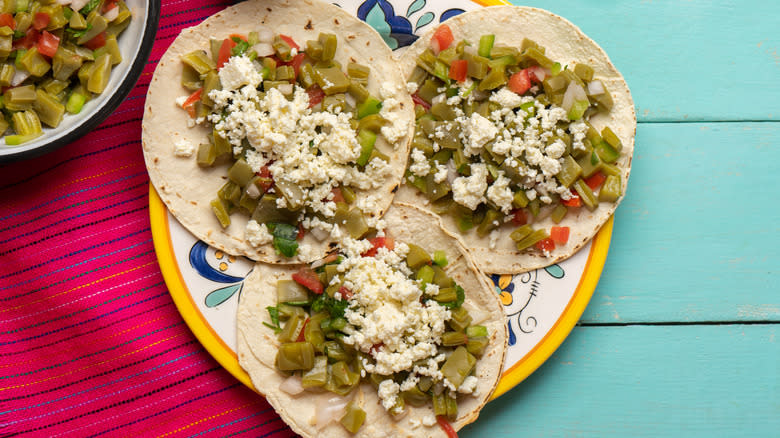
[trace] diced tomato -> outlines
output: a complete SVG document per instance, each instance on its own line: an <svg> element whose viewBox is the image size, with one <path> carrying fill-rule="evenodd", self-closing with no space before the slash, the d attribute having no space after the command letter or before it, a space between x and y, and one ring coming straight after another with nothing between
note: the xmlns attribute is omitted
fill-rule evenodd
<svg viewBox="0 0 780 438"><path fill-rule="evenodd" d="M225 38L222 43L219 50L218 55L217 70L221 69L228 61L231 55L232 48L238 44L230 38Z"/></svg>
<svg viewBox="0 0 780 438"><path fill-rule="evenodd" d="M14 31L16 27L16 23L13 15L9 13L3 13L1 14L0 15L0 27L6 26L9 27Z"/></svg>
<svg viewBox="0 0 780 438"><path fill-rule="evenodd" d="M582 202L580 198L576 192L572 191L572 195L570 199L568 200L561 199L561 203L566 206L569 207L580 207L582 206Z"/></svg>
<svg viewBox="0 0 780 438"><path fill-rule="evenodd" d="M559 227L561 226L551 226L550 237L554 242L558 244L565 245L568 241L570 230L568 226Z"/></svg>
<svg viewBox="0 0 780 438"><path fill-rule="evenodd" d="M56 36L44 30L38 39L37 48L40 53L51 58L56 54L59 45L60 39Z"/></svg>
<svg viewBox="0 0 780 438"><path fill-rule="evenodd" d="M35 29L40 31L47 27L51 19L50 15L46 13L41 12L37 12L34 16L32 25Z"/></svg>
<svg viewBox="0 0 780 438"><path fill-rule="evenodd" d="M104 14L118 6L117 1L115 0L107 0L104 4L103 9L102 7L101 13Z"/></svg>
<svg viewBox="0 0 780 438"><path fill-rule="evenodd" d="M600 171L598 171L592 175L584 180L586 184L590 187L591 190L595 190L602 185L602 183L606 180L606 176Z"/></svg>
<svg viewBox="0 0 780 438"><path fill-rule="evenodd" d="M465 81L468 67L468 60L456 60L451 63L448 76L452 79L461 82Z"/></svg>
<svg viewBox="0 0 780 438"><path fill-rule="evenodd" d="M324 289L319 277L316 272L307 266L300 268L297 272L292 275L292 279L296 282L305 287L311 291L316 294L322 294Z"/></svg>
<svg viewBox="0 0 780 438"><path fill-rule="evenodd" d="M325 94L319 86L315 85L306 90L309 96L309 108L313 107L320 103L324 99Z"/></svg>
<svg viewBox="0 0 780 438"><path fill-rule="evenodd" d="M272 175L268 166L264 164L264 167L263 165L258 173L257 171L257 175L264 178L272 178Z"/></svg>
<svg viewBox="0 0 780 438"><path fill-rule="evenodd" d="M376 354L379 350L384 344L381 341L380 343L372 345L372 346L370 349L370 354Z"/></svg>
<svg viewBox="0 0 780 438"><path fill-rule="evenodd" d="M555 249L555 243L550 237L543 239L538 242L535 244L536 248L542 251L551 251Z"/></svg>
<svg viewBox="0 0 780 438"><path fill-rule="evenodd" d="M296 340L296 342L304 342L305 340L305 329L307 324L309 323L310 319L308 316L301 328L301 330Z"/></svg>
<svg viewBox="0 0 780 438"><path fill-rule="evenodd" d="M452 32L449 26L444 23L437 28L432 37L431 45L435 53L437 53L448 48L454 39Z"/></svg>
<svg viewBox="0 0 780 438"><path fill-rule="evenodd" d="M294 70L295 75L296 79L299 73L300 69L300 68L305 57L305 53L299 53L294 57L290 63Z"/></svg>
<svg viewBox="0 0 780 438"><path fill-rule="evenodd" d="M300 240L304 237L305 233L305 230L302 223L299 223L298 226L298 232L295 239Z"/></svg>
<svg viewBox="0 0 780 438"><path fill-rule="evenodd" d="M202 91L202 88L194 92L183 102L182 107L182 108L186 108L190 106L193 106L196 102L200 100Z"/></svg>
<svg viewBox="0 0 780 438"><path fill-rule="evenodd" d="M514 224L519 226L521 225L525 225L527 222L527 217L525 211L522 209L516 209L513 216L512 221Z"/></svg>
<svg viewBox="0 0 780 438"><path fill-rule="evenodd" d="M394 239L384 236L386 237L376 237L368 240L372 244L372 248L360 255L366 257L372 257L376 255L378 251L378 249L384 247L390 250L394 250Z"/></svg>
<svg viewBox="0 0 780 438"><path fill-rule="evenodd" d="M295 42L291 37L281 34L279 34L279 37L283 40L292 48L298 50L300 49L300 46L297 44Z"/></svg>
<svg viewBox="0 0 780 438"><path fill-rule="evenodd" d="M107 36L105 31L103 31L90 40L83 44L89 49L94 50L104 46L106 42L106 36Z"/></svg>
<svg viewBox="0 0 780 438"><path fill-rule="evenodd" d="M353 294L353 292L349 289L344 286L341 286L338 291L341 294L342 298L348 300L352 298Z"/></svg>
<svg viewBox="0 0 780 438"><path fill-rule="evenodd" d="M416 93L415 93L411 95L412 99L415 104L423 106L428 111L431 107L431 105L424 100Z"/></svg>
<svg viewBox="0 0 780 438"><path fill-rule="evenodd" d="M333 252L329 254L324 258L321 261L323 265L328 264L334 262L338 260L339 256L337 252Z"/></svg>
<svg viewBox="0 0 780 438"><path fill-rule="evenodd" d="M333 196L334 197L330 200L337 203L342 202L346 202L342 192L340 188L336 187L332 189Z"/></svg>
<svg viewBox="0 0 780 438"><path fill-rule="evenodd" d="M439 425L446 434L448 438L457 438L457 433L451 425L445 416L439 414L436 418Z"/></svg>
<svg viewBox="0 0 780 438"><path fill-rule="evenodd" d="M543 67L539 66L533 66L526 69L528 71L531 82L537 83L541 83L546 77L548 73Z"/></svg>
<svg viewBox="0 0 780 438"><path fill-rule="evenodd" d="M529 90L531 86L531 79L530 81L528 70L524 69L512 75L509 80L508 85L510 90L518 94L523 94Z"/></svg>
<svg viewBox="0 0 780 438"><path fill-rule="evenodd" d="M34 46L37 42L39 38L39 32L31 26L26 32L25 36L20 39L13 41L13 46L11 47L15 50L22 48L29 49Z"/></svg>

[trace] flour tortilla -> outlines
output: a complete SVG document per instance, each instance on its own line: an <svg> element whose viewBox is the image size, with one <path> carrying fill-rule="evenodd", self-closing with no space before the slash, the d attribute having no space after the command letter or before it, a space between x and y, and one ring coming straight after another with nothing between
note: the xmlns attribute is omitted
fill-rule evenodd
<svg viewBox="0 0 780 438"><path fill-rule="evenodd" d="M280 390L279 385L288 377L275 369L274 363L279 343L273 331L262 324L270 321L266 307L276 305L276 282L281 279L289 279L299 266L289 265L283 266L258 263L245 281L238 307L237 325L238 357L240 365L246 370L258 392L262 393L294 431L304 436L333 437L353 437L336 421L319 430L314 424L315 406L337 395L328 392L320 393L307 392L294 396ZM387 233L398 241L415 243L430 252L439 249L447 252L449 263L446 270L466 292L465 305L476 322L483 317L481 324L489 328L490 343L477 363L476 374L479 378L478 397L462 396L457 420L451 424L456 430L474 421L496 387L502 370L508 335L501 303L492 286L466 255L465 250L453 237L435 225L436 218L429 213L410 205L401 204L392 206L385 216L388 227ZM397 420L392 418L381 405L375 388L370 383L361 383L360 388L346 397L359 399L368 417L355 437L447 436L438 425L413 427L412 422L433 414L432 407L407 407L409 413Z"/></svg>
<svg viewBox="0 0 780 438"><path fill-rule="evenodd" d="M156 69L148 91L143 123L143 150L151 181L171 213L194 235L211 246L234 255L244 255L254 260L275 263L307 262L320 258L326 251L329 241L318 241L308 232L301 244L310 246L311 250L289 260L276 254L271 244L255 248L246 241L244 233L248 217L240 212L231 216L231 225L223 231L209 205L226 179L228 164L206 168L198 167L195 156L187 158L174 156L174 144L183 139L196 146L207 141L208 129L202 126L187 128L188 114L174 103L177 98L188 93L180 84L181 70L181 56L194 50L208 50L210 38L223 39L234 33L246 34L264 25L278 33L290 36L300 44L316 39L321 31L338 35L336 59L345 67L351 60L371 67L368 90L379 98L381 85L388 82L395 91L393 97L400 102L401 109L394 114L409 130L393 147L380 135L375 146L390 157L392 171L380 189L368 191L357 191L358 200L373 196L378 200L376 216L381 216L388 207L405 169L409 144L413 131L413 106L401 75L390 50L379 35L369 26L336 6L315 0L270 0L242 2L212 16L197 26L183 30L163 56Z"/></svg>
<svg viewBox="0 0 780 438"><path fill-rule="evenodd" d="M563 65L587 62L595 71L594 78L602 81L613 97L615 107L607 114L600 114L590 118L590 123L600 131L605 126L609 126L621 140L624 148L616 164L622 172L623 195L614 203L601 202L593 213L583 206L577 210L572 209L559 226L570 226L570 236L567 245L556 247L547 258L537 250L518 252L509 235L515 228L509 224L502 226L494 250L489 247L490 238L478 236L475 229L460 234L454 219L449 215L441 215L442 227L460 237L473 256L478 266L486 272L508 274L519 273L547 266L570 257L590 241L612 214L625 195L631 167L636 127L636 119L633 101L626 82L600 47L573 24L561 17L544 10L529 7L497 6L470 11L447 20L446 24L451 28L455 41L466 40L476 45L483 34L496 34L496 45L520 47L524 38L528 38L545 47L547 56ZM435 29L431 29L402 54L399 60L403 72L406 77L413 71L417 57L429 46L432 34ZM405 202L424 207L429 204L427 198L411 185L403 184L396 196L396 201ZM546 219L534 222L533 227L548 229L555 224L548 215Z"/></svg>

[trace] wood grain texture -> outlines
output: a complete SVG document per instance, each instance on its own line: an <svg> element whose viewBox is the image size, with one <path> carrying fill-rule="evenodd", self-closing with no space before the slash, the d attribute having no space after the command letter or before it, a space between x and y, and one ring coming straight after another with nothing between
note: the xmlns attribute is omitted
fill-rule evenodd
<svg viewBox="0 0 780 438"><path fill-rule="evenodd" d="M731 326L616 327L577 327L555 354L520 386L487 405L477 422L461 431L460 437L688 437L776 437L780 426L780 351L777 338L778 325Z"/></svg>
<svg viewBox="0 0 780 438"><path fill-rule="evenodd" d="M777 170L780 159L780 123L697 123L639 124L637 144L627 196L617 211L610 251L597 290L583 317L584 322L741 321L780 321L780 278L777 263L780 258L780 217L776 203L779 179Z"/></svg>
<svg viewBox="0 0 780 438"><path fill-rule="evenodd" d="M626 79L634 98L639 121L705 121L780 120L780 89L777 85L780 75L780 33L779 29L780 1L718 1L694 0L690 1L658 0L611 2L571 0L517 1L513 3L543 8L563 16L577 25L603 48Z"/></svg>

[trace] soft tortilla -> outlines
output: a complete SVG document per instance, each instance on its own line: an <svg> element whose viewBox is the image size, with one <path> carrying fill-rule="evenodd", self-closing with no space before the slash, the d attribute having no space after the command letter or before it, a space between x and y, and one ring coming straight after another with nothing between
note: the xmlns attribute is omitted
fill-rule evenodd
<svg viewBox="0 0 780 438"><path fill-rule="evenodd" d="M519 273L547 266L570 257L591 240L601 227L611 216L625 195L630 172L636 126L636 119L633 101L626 82L610 61L606 53L577 27L563 18L544 10L529 7L497 6L470 11L447 20L456 42L464 39L475 44L483 34L496 34L496 44L519 47L526 37L545 47L547 56L563 65L584 62L595 68L594 78L602 80L613 97L614 106L608 115L601 114L590 118L591 124L600 131L604 126L608 126L617 134L623 145L621 156L616 164L622 171L623 195L614 203L600 203L597 209L591 212L585 207L570 211L561 224L555 224L549 216L533 223L532 227L550 229L551 225L570 226L570 236L567 245L556 247L547 258L537 250L518 252L508 235L516 228L509 224L502 226L494 250L489 247L489 236L479 237L474 229L462 234L458 230L455 220L449 215L441 215L443 227L461 238L480 268L489 273ZM412 72L416 59L429 45L433 28L403 53L399 61L406 78ZM405 202L424 207L428 204L427 198L412 186L404 184L396 195L396 201Z"/></svg>
<svg viewBox="0 0 780 438"><path fill-rule="evenodd" d="M311 246L311 251L289 260L276 254L271 244L255 248L244 239L244 231L249 218L243 214L231 215L231 225L225 229L221 228L209 204L226 180L227 164L206 168L199 167L194 156L187 158L173 156L173 144L182 139L196 145L206 142L209 130L202 126L187 128L188 114L175 104L175 99L188 93L180 84L181 56L194 50L208 49L210 37L222 39L233 33L247 33L261 25L269 26L277 33L288 35L301 44L308 40L316 40L320 32L335 33L338 37L337 59L344 67L352 60L371 67L369 90L375 96L379 96L381 83L390 82L401 107L395 116L409 126L407 134L399 140L395 149L379 135L376 147L391 158L392 173L378 190L357 191L358 199L373 195L377 201L377 216L381 216L388 207L404 172L413 126L413 106L391 52L378 33L369 26L336 6L314 0L244 1L212 16L197 26L183 30L161 59L149 87L143 123L143 150L151 181L171 213L194 235L211 246L235 255L244 255L254 260L275 263L309 262L323 256L330 241L317 241L309 232L300 244Z"/></svg>
<svg viewBox="0 0 780 438"><path fill-rule="evenodd" d="M353 436L336 421L319 430L314 424L315 406L337 395L328 392L322 393L305 392L295 397L278 388L287 377L274 369L274 362L279 343L273 331L262 324L270 321L266 307L276 305L276 281L289 278L300 266L273 266L259 262L245 281L238 308L238 362L249 374L256 389L261 392L294 431L304 436L345 437ZM475 320L486 318L481 324L488 328L492 340L477 364L479 397L465 396L459 404L459 415L453 426L456 430L476 420L480 410L488 400L496 386L502 370L508 335L501 303L493 288L466 255L465 250L453 237L435 225L436 219L429 213L410 205L394 204L385 215L389 234L398 241L413 242L431 252L437 249L446 251L450 260L446 270L466 292L465 304ZM355 436L366 437L427 436L447 436L438 425L413 427L412 422L433 414L432 407L407 407L409 413L397 420L393 419L381 405L375 388L370 383L362 383L355 397L360 397L367 416L362 428Z"/></svg>

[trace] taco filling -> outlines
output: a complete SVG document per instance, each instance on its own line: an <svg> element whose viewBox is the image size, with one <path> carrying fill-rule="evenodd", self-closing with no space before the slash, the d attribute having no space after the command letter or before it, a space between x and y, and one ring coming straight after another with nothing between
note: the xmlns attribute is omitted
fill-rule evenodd
<svg viewBox="0 0 780 438"><path fill-rule="evenodd" d="M337 419L349 433L357 433L364 422L372 422L360 405L363 397L351 397L362 381L372 384L382 408L393 416L401 416L409 406L432 406L433 415L417 420L420 425L432 426L438 422L444 427L457 418L459 399L478 397L476 364L492 338L486 326L475 321L463 305L466 293L444 269L447 265L447 254L443 251L429 252L417 245L395 241L389 237L381 235L372 239L358 240L346 238L341 251L300 269L289 278L279 280L276 285L277 306L267 307L269 315L264 324L275 331L280 344L275 361L276 369L290 375L296 384L285 381L283 390L293 394L328 391L351 400Z"/></svg>
<svg viewBox="0 0 780 438"><path fill-rule="evenodd" d="M593 212L601 203L615 203L622 194L622 170L615 164L621 156L622 143L609 126L599 131L589 123L590 116L611 112L613 100L603 81L594 78L594 69L585 63L563 66L545 54L545 48L526 38L518 48L502 45L495 35L485 34L475 41L455 41L447 24L438 27L428 46L416 59L416 65L408 80L415 104L416 126L405 182L425 195L435 213L451 215L460 233L475 233L490 240L489 247L495 249L500 229L515 229L509 235L518 251L535 251L548 256L555 248L568 245L569 226L557 226L567 214L577 214L581 206ZM549 228L535 225L549 216L554 224Z"/></svg>
<svg viewBox="0 0 780 438"><path fill-rule="evenodd" d="M210 167L217 163L229 163L224 185L214 194L210 206L223 229L229 227L233 213L249 216L244 237L254 248L272 243L277 253L287 257L295 257L299 248L297 241L306 230L317 224L315 238L327 239L334 228L354 238L361 238L379 217L377 198L370 196L358 200L355 192L381 189L392 172L389 157L374 147L379 135L395 146L407 132L406 124L392 114L400 107L389 84L379 88L385 100L370 94L367 87L372 78L370 66L352 62L342 65L334 59L338 51L336 34L322 32L316 40L294 41L291 37L263 28L246 36L234 34L223 40L211 39L211 53L197 49L182 56L182 85L194 92L189 96L182 96L178 103L190 116L191 123L210 126L209 142L182 152L178 146L174 154L194 155L200 167Z"/></svg>

